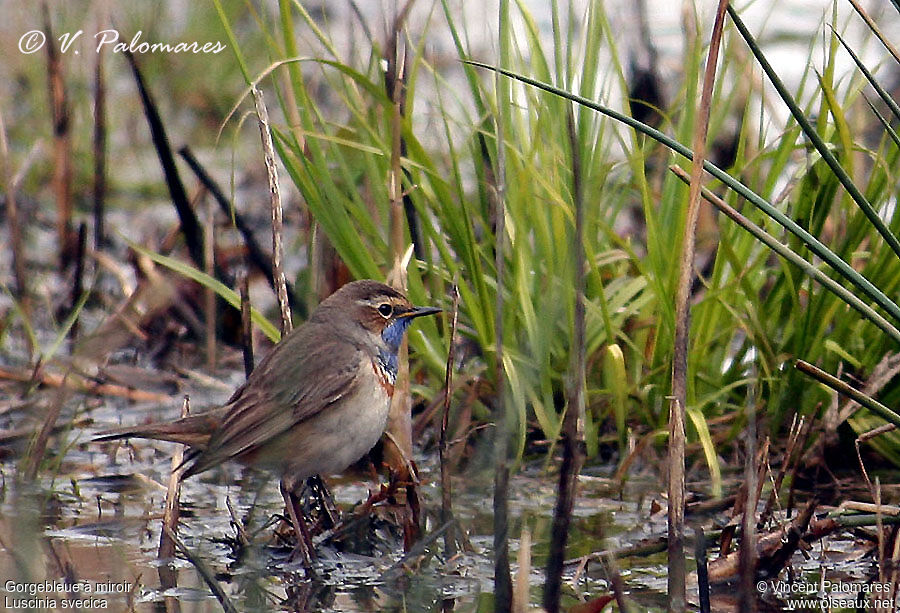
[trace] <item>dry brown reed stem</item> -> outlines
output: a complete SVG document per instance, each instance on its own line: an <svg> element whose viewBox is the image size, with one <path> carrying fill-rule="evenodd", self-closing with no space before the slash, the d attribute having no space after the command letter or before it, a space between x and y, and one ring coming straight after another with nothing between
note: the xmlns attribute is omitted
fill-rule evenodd
<svg viewBox="0 0 900 613"><path fill-rule="evenodd" d="M174 558L176 546L169 534L177 534L181 485L181 467L184 457L184 445L178 445L172 457L170 474L168 482L163 519L163 530L161 531L157 558L161 561ZM177 573L167 562L158 566L158 573L163 590L177 587ZM190 414L190 401L189 396L185 395L180 417L185 418Z"/></svg>
<svg viewBox="0 0 900 613"><path fill-rule="evenodd" d="M292 322L283 267L283 210L276 164L275 152L271 135L268 114L263 95L257 87L251 87L258 119L269 188L272 222L273 248L272 266L276 292L281 315L281 329L282 337L292 330Z"/></svg>
<svg viewBox="0 0 900 613"><path fill-rule="evenodd" d="M453 519L452 502L452 489L449 462L447 456L447 433L449 422L450 407L453 393L453 371L455 366L456 340L456 335L458 320L459 292L458 287L455 282L451 289L452 302L449 347L445 373L443 408L440 432L439 452L441 491L441 524L446 524ZM451 526L444 535L445 555L448 559L457 553L455 534L455 526Z"/></svg>
<svg viewBox="0 0 900 613"><path fill-rule="evenodd" d="M685 413L687 401L687 384L690 318L690 293L692 284L696 231L701 195L703 163L705 159L710 107L717 63L728 0L720 0L712 32L693 138L693 154L689 200L680 260L679 275L675 304L675 326L672 375L672 399L670 403L669 418L668 466L669 474L668 497L668 597L668 611L679 612L686 610L686 567L684 549L685 471Z"/></svg>
<svg viewBox="0 0 900 613"><path fill-rule="evenodd" d="M879 477L876 475L874 483L874 501L876 508L875 512L876 520L877 547L878 579L879 583L883 584L887 581L889 569L887 567L885 535L886 536L883 523L881 486ZM881 613L880 609L877 613Z"/></svg>
<svg viewBox="0 0 900 613"><path fill-rule="evenodd" d="M892 530L893 542L892 554L887 566L891 569L890 576L890 602L896 602L898 582L900 582L900 530Z"/></svg>
<svg viewBox="0 0 900 613"><path fill-rule="evenodd" d="M63 406L70 395L70 391L65 386L65 382L69 375L68 371L62 378L63 383L55 395L36 438L27 455L23 474L26 481L33 481L36 477L42 460L45 454L49 438L60 415Z"/></svg>
<svg viewBox="0 0 900 613"><path fill-rule="evenodd" d="M529 609L530 597L529 595L531 567L531 534L527 527L523 526L520 537L517 558L517 562L518 568L516 573L512 605L512 613L528 613Z"/></svg>
<svg viewBox="0 0 900 613"><path fill-rule="evenodd" d="M52 30L49 9L46 2L42 2L43 27L46 37L48 90L54 139L53 180L53 188L57 203L57 235L59 251L59 262L60 270L65 270L68 266L73 247L71 231L72 205L72 196L71 192L72 174L71 137L69 115L69 107L62 68L62 62Z"/></svg>
<svg viewBox="0 0 900 613"><path fill-rule="evenodd" d="M390 238L391 256L394 264L387 282L400 290L405 290L407 283L404 247L403 186L401 153L403 138L403 102L406 84L406 50L397 39L401 38L406 11L401 11L394 20L392 30L388 34L391 38L388 53L388 68L385 74L385 87L391 102L391 149L390 170L388 174L388 196L390 200L390 226L388 230ZM398 353L398 371L387 426L387 433L394 444L385 448L385 462L398 480L409 481L411 476L404 458L412 458L412 420L410 406L408 344L404 338ZM407 552L418 535L418 528L407 521L403 531L409 536L403 540ZM407 501L411 509L419 506L418 494L412 486L407 492Z"/></svg>
<svg viewBox="0 0 900 613"><path fill-rule="evenodd" d="M757 522L757 528L762 529L774 511L784 478L789 472L793 474L795 472L803 451L798 445L805 423L805 417L799 417L795 415L788 434L788 442L784 454L784 459L777 475L773 480L772 488L764 508Z"/></svg>
<svg viewBox="0 0 900 613"><path fill-rule="evenodd" d="M388 64L384 79L386 91L391 103L390 127L391 131L391 149L388 191L390 202L390 224L389 229L391 256L394 263L387 282L402 291L407 288L407 262L412 253L406 249L404 208L402 158L405 148L403 133L407 73L406 68L407 55L402 32L412 2L408 0L395 16L389 32L386 52ZM407 469L405 458L412 457L412 424L410 408L411 404L408 357L408 342L404 338L398 356L398 373L388 419L386 433L394 444L385 448L385 462L390 468L393 478L408 482L406 489L406 503L410 513L404 520L404 548L408 552L419 537L421 530L419 524L421 503L413 474Z"/></svg>
<svg viewBox="0 0 900 613"><path fill-rule="evenodd" d="M401 161L407 154L407 143L403 135L403 120L407 113L406 108L407 54L404 42L403 29L415 0L407 0L394 19L389 36L386 52L389 63L384 76L386 90L393 104L392 129L391 189L391 239L395 257L404 250L404 227L408 230L416 258L422 259L424 254L416 210L409 193L403 191L402 182L404 177L409 181L413 180L407 169L402 166Z"/></svg>
<svg viewBox="0 0 900 613"><path fill-rule="evenodd" d="M2 175L5 185L6 220L9 228L11 257L14 275L16 282L16 293L21 310L26 318L30 317L30 305L26 269L26 259L23 240L23 232L19 222L19 217L16 196L17 187L13 169L13 164L9 148L3 113L0 110L0 164L2 164ZM26 335L29 356L33 355L33 348L30 337Z"/></svg>
<svg viewBox="0 0 900 613"><path fill-rule="evenodd" d="M390 46L394 49L386 76L386 86L392 103L391 130L392 134L390 180L389 179L390 217L390 240L392 253L395 259L400 257L404 250L404 231L405 221L403 216L402 197L403 190L401 161L403 111L405 94L406 62L405 48L395 40L401 36L401 31L395 30L391 34L394 38ZM399 22L395 22L395 27L400 27Z"/></svg>
<svg viewBox="0 0 900 613"><path fill-rule="evenodd" d="M874 486L870 478L861 455L860 444L882 434L895 430L896 426L893 424L885 424L873 430L864 433L858 436L855 440L855 448L862 475L866 483L868 489L874 500L876 496Z"/></svg>
<svg viewBox="0 0 900 613"><path fill-rule="evenodd" d="M612 591L620 613L630 613L631 609L624 597L625 591L625 585L618 570L615 560L611 553L606 553L603 558L603 561Z"/></svg>

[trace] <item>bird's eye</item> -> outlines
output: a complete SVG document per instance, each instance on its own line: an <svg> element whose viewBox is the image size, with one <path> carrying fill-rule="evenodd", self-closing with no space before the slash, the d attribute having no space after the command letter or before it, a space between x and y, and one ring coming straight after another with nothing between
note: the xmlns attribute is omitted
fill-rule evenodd
<svg viewBox="0 0 900 613"><path fill-rule="evenodd" d="M387 303L383 303L377 307L378 312L385 318L389 318L393 312L393 308L391 304Z"/></svg>

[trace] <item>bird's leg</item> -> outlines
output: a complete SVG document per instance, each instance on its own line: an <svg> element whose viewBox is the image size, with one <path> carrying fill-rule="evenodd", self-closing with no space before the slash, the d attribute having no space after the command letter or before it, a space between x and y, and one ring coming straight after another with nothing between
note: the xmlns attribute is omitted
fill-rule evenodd
<svg viewBox="0 0 900 613"><path fill-rule="evenodd" d="M314 546L310 534L303 518L302 509L298 509L297 500L288 484L282 479L280 483L280 488L297 541L295 549L295 552L300 554L307 569L312 571L312 559L315 554Z"/></svg>
<svg viewBox="0 0 900 613"><path fill-rule="evenodd" d="M329 523L328 528L335 527L338 523L339 517L334 498L323 478L319 475L315 475L307 479L306 485L314 492L320 503L322 512L324 513Z"/></svg>

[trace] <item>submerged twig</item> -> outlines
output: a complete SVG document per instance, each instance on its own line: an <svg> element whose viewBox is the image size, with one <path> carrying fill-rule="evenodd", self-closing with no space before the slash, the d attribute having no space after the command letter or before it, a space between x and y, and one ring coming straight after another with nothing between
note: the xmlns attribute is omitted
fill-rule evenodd
<svg viewBox="0 0 900 613"><path fill-rule="evenodd" d="M163 521L163 528L161 532L157 558L160 562L173 558L175 554L175 544L170 535L177 534L177 528L179 517L179 507L181 484L181 467L184 456L184 445L178 445L172 457L170 473L166 494ZM159 565L158 570L161 586L165 589L175 588L177 584L177 572L165 561ZM182 420L190 415L190 400L187 394L184 398L181 414Z"/></svg>
<svg viewBox="0 0 900 613"><path fill-rule="evenodd" d="M23 473L27 482L35 479L42 460L46 452L47 444L66 400L69 396L69 390L65 387L65 382L69 375L68 371L62 378L62 384L54 397L41 428L34 443L30 449L26 461L26 465Z"/></svg>
<svg viewBox="0 0 900 613"><path fill-rule="evenodd" d="M176 547L195 568L200 576L210 589L226 613L237 613L237 610L215 577L215 573L201 557L194 554L174 533L168 526L163 526L163 529L168 535Z"/></svg>

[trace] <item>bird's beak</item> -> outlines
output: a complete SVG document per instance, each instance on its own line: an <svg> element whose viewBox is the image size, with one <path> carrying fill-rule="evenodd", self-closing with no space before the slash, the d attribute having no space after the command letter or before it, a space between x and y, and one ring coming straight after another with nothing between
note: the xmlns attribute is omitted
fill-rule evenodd
<svg viewBox="0 0 900 613"><path fill-rule="evenodd" d="M442 309L434 307L413 307L413 308L402 314L398 317L405 318L409 318L409 319L422 316L430 315L442 312Z"/></svg>

